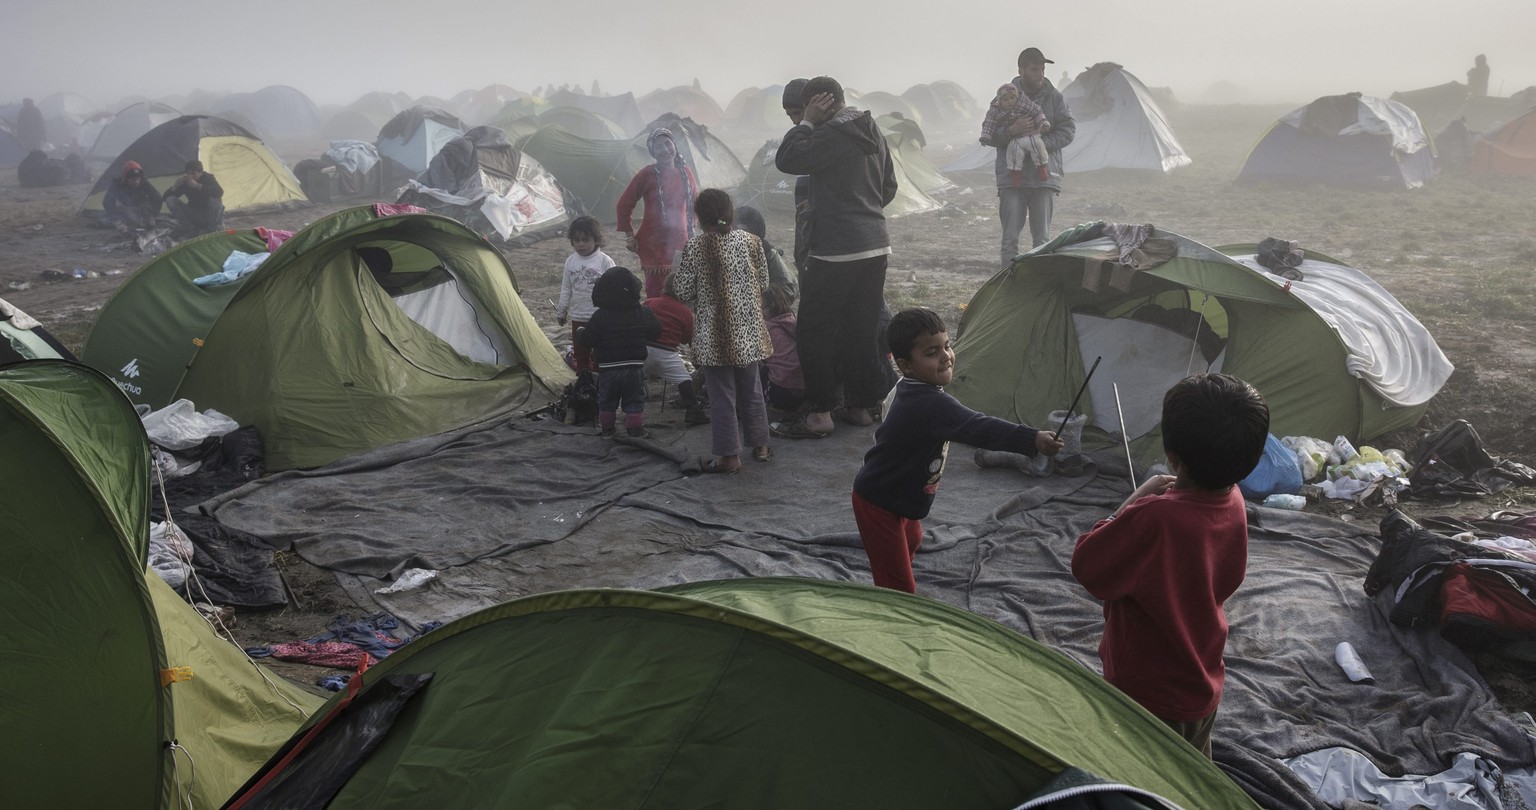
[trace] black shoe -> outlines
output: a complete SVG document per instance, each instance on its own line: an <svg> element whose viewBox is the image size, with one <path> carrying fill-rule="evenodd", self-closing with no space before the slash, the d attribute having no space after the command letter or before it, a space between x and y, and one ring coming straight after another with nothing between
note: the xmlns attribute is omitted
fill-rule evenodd
<svg viewBox="0 0 1536 810"><path fill-rule="evenodd" d="M707 424L711 421L709 416L705 409L697 405L687 407L684 417L684 421L686 425L698 425Z"/></svg>
<svg viewBox="0 0 1536 810"><path fill-rule="evenodd" d="M626 434L628 438L648 439L652 436L647 430L642 427L635 427L631 428L626 428Z"/></svg>

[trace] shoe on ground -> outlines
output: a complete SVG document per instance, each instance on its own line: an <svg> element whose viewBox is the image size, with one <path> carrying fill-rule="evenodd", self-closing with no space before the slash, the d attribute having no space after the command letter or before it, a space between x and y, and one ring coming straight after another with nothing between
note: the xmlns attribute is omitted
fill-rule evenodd
<svg viewBox="0 0 1536 810"><path fill-rule="evenodd" d="M703 407L695 405L687 408L684 415L684 423L687 425L698 425L707 424L711 421L707 412Z"/></svg>
<svg viewBox="0 0 1536 810"><path fill-rule="evenodd" d="M626 428L626 435L630 438L647 439L651 437L651 435L643 426L638 428Z"/></svg>

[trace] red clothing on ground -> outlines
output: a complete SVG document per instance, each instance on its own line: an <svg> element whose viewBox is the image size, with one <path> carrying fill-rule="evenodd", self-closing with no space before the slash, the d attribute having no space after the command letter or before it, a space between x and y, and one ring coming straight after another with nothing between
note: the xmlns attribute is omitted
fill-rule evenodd
<svg viewBox="0 0 1536 810"><path fill-rule="evenodd" d="M1225 675L1223 654L1229 626L1222 606L1245 578L1247 540L1246 507L1237 486L1224 493L1173 488L1161 495L1143 497L1112 519L1102 520L1078 539L1071 563L1074 576L1094 596L1104 601L1105 631L1099 648L1105 679L1161 719L1184 722L1198 720L1212 714L1219 704Z"/></svg>
<svg viewBox="0 0 1536 810"><path fill-rule="evenodd" d="M650 345L676 352L682 343L692 343L694 327L694 312L685 304L671 296L661 295L646 299L644 305L651 309L661 323L662 331L656 339L649 341Z"/></svg>
<svg viewBox="0 0 1536 810"><path fill-rule="evenodd" d="M651 165L637 172L619 198L616 208L618 230L627 236L632 234L638 238L638 253L642 268L672 268L675 254L681 250L690 237L691 213L698 186L690 167L662 166ZM645 204L639 231L633 228L633 211L642 199Z"/></svg>
<svg viewBox="0 0 1536 810"><path fill-rule="evenodd" d="M923 531L920 520L904 517L873 504L854 492L852 496L852 506L862 543L868 556L875 585L915 594L915 578L912 567L912 560L921 543Z"/></svg>

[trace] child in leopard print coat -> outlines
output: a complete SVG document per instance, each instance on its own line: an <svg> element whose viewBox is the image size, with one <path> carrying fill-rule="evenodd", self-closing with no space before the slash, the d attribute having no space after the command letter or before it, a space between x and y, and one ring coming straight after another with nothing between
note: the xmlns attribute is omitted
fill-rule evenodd
<svg viewBox="0 0 1536 810"><path fill-rule="evenodd" d="M703 371L711 409L712 447L715 458L704 465L707 472L732 473L740 471L743 444L754 447L753 458L765 462L771 458L768 421L758 366L772 354L772 344L763 318L762 297L769 286L768 264L760 238L747 232L730 230L735 211L730 195L720 189L704 189L694 203L702 233L686 242L678 270L674 273L677 298L694 308L695 320L692 359Z"/></svg>

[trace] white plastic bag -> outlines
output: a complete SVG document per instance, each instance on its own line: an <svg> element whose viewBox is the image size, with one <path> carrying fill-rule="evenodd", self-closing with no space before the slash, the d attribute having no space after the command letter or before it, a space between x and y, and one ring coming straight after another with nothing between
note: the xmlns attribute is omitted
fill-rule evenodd
<svg viewBox="0 0 1536 810"><path fill-rule="evenodd" d="M231 418L213 409L209 409L200 414L190 400L182 399L143 417L144 428L151 442L163 448L174 451L190 449L197 446L210 436L223 436L238 429L239 425Z"/></svg>

